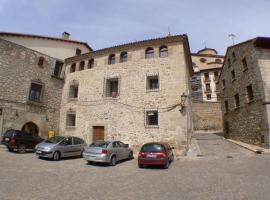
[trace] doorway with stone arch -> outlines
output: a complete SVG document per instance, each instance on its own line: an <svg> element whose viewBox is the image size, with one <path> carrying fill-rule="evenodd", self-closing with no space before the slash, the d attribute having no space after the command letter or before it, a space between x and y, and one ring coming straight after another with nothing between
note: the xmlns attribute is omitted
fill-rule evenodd
<svg viewBox="0 0 270 200"><path fill-rule="evenodd" d="M39 133L39 129L37 125L35 123L31 122L28 122L24 124L21 130L24 131L32 133L36 135L40 134Z"/></svg>

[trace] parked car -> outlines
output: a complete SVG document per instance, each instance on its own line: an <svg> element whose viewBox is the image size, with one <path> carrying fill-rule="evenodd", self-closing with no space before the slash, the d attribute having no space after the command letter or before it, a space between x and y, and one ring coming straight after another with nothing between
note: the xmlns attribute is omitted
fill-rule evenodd
<svg viewBox="0 0 270 200"><path fill-rule="evenodd" d="M116 165L117 161L123 160L126 159L133 159L133 152L131 148L129 148L129 145L124 143L120 141L104 141L98 140L93 143L87 147L86 147L84 152L83 155L84 159L90 164L92 162L97 162L108 163L112 166Z"/></svg>
<svg viewBox="0 0 270 200"><path fill-rule="evenodd" d="M172 152L173 147L170 147L170 145L166 143L157 143L153 142L155 143L147 143L143 145L139 153L138 158L138 166L139 168L143 168L146 165L160 165L167 169L172 161L174 160L174 156L173 151Z"/></svg>
<svg viewBox="0 0 270 200"><path fill-rule="evenodd" d="M65 136L54 136L56 137L49 138L38 144L35 149L36 149L36 155L39 157L50 158L56 161L60 160L60 159L65 157L82 156L82 154L86 145L85 141L82 139L77 137Z"/></svg>
<svg viewBox="0 0 270 200"><path fill-rule="evenodd" d="M24 131L16 130L7 130L4 134L2 139L1 144L5 145L8 149L9 151L13 151L16 150L21 153L23 153L27 151L28 150L34 150L36 145L37 144L44 140L43 139L37 135L35 134Z"/></svg>

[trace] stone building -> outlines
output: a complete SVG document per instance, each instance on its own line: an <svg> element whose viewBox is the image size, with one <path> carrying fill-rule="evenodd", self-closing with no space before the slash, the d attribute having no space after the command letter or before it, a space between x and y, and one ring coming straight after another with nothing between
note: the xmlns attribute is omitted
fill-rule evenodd
<svg viewBox="0 0 270 200"><path fill-rule="evenodd" d="M121 140L135 147L149 141L166 141L171 143L176 147L182 147L186 145L192 130L192 124L189 98L185 98L185 95L190 95L189 81L192 71L188 39L186 35L179 35L136 42L112 47L90 52L85 54L66 59L66 75L62 98L60 125L60 134L76 135L84 138L88 143L100 139L110 139Z"/></svg>
<svg viewBox="0 0 270 200"><path fill-rule="evenodd" d="M269 80L270 72L270 38L257 37L257 38L246 41L235 45L228 48L226 54L224 63L219 82L219 87L221 92L223 120L224 120L225 136L233 139L242 141L247 143L269 147L269 137L270 129L269 131L270 119L270 108L269 104L270 100L270 78Z"/></svg>
<svg viewBox="0 0 270 200"><path fill-rule="evenodd" d="M192 56L192 61L194 74L191 81L192 81L192 93L193 99L196 99L200 101L214 102L218 101L219 92L218 89L218 80L220 72L221 71L224 58L224 56L220 55L218 55L216 50L214 49L208 48L204 48L196 53L192 53L191 58Z"/></svg>
<svg viewBox="0 0 270 200"><path fill-rule="evenodd" d="M194 130L199 131L222 131L223 127L221 108L220 102L218 98L219 97L218 80L224 59L224 56L218 54L215 49L205 48L195 53L192 54L193 74L191 81L193 108L193 116Z"/></svg>
<svg viewBox="0 0 270 200"><path fill-rule="evenodd" d="M63 60L69 57L74 57L72 56L78 55L82 53L86 53L90 51L92 51L92 49L87 43L79 41L71 40L70 38L70 34L64 31L61 38L37 35L29 34L18 33L4 32L0 32L0 39L2 39L18 44L47 55L58 59Z"/></svg>
<svg viewBox="0 0 270 200"><path fill-rule="evenodd" d="M38 52L14 43L1 39L0 40L0 120L0 132L3 132L10 128L29 131L33 132L42 136L47 136L49 130L54 130L58 132L60 105L63 83L63 63L62 61Z"/></svg>

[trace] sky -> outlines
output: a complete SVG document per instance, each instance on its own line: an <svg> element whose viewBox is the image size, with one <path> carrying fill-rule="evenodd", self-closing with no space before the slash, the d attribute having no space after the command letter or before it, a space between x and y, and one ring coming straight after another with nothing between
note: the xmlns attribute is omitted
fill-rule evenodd
<svg viewBox="0 0 270 200"><path fill-rule="evenodd" d="M0 0L0 31L26 33L57 37L61 37L62 32L66 31L71 34L71 39L87 42L94 50L141 40L163 37L167 36L170 31L170 35L187 34L192 52L196 52L204 47L215 48L219 54L225 54L227 47L232 45L233 43L228 34L235 34L235 44L258 36L270 36L270 0L159 0L50 0Z"/></svg>

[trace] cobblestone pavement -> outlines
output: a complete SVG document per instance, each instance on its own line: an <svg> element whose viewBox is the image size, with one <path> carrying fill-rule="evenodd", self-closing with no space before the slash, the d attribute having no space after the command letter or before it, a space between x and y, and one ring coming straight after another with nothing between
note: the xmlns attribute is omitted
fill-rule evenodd
<svg viewBox="0 0 270 200"><path fill-rule="evenodd" d="M0 148L0 200L29 200L34 199L39 200L56 199L67 200L87 199L94 200L119 200L124 199L137 200L173 200L190 199L194 200L225 199L270 199L270 156L264 155L258 155L253 153L227 141L221 137L211 134L205 134L196 136L204 157L176 159L167 171L160 168L151 168L141 169L137 168L136 160L127 161L120 163L116 166L112 167L105 165L87 165L83 159L67 159L57 162L39 159L32 153L20 154L7 152L5 148Z"/></svg>

